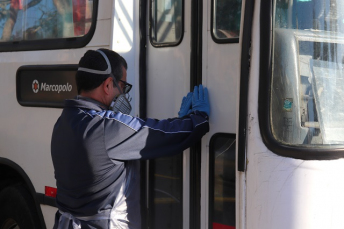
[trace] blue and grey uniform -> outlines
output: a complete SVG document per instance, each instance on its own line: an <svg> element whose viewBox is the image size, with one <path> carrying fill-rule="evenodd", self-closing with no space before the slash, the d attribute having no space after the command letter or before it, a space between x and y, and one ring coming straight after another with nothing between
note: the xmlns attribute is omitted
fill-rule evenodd
<svg viewBox="0 0 344 229"><path fill-rule="evenodd" d="M55 125L52 136L51 151L57 185L57 194L56 201L59 210L56 215L54 228L104 228L126 228L135 229L141 227L140 214L139 159L152 159L160 157L176 155L189 147L209 131L209 125L206 113L196 111L184 117L164 120L148 119L142 119L104 109L97 101L83 98L79 98L65 101L65 107Z"/></svg>

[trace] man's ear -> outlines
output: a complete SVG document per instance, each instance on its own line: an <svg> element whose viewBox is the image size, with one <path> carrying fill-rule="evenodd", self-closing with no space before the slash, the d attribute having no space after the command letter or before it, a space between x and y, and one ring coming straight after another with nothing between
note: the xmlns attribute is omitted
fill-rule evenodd
<svg viewBox="0 0 344 229"><path fill-rule="evenodd" d="M113 84L112 80L113 81L111 77L108 77L103 83L102 88L103 86L103 90L106 95L109 95L110 94L110 90L112 86L113 88Z"/></svg>

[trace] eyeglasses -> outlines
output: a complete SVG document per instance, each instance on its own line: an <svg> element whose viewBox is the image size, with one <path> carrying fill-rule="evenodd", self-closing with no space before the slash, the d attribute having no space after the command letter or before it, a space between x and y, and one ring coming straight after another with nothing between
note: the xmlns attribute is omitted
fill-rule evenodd
<svg viewBox="0 0 344 229"><path fill-rule="evenodd" d="M117 80L124 84L123 91L122 93L125 94L129 93L130 89L131 91L132 85L128 83L127 82L122 80L121 80ZM115 80L113 81L115 85L119 88L117 83ZM120 91L122 91L121 89Z"/></svg>
<svg viewBox="0 0 344 229"><path fill-rule="evenodd" d="M124 93L125 94L130 93L128 92L132 89L132 85L126 82L127 81L120 80L118 80L124 84L123 94Z"/></svg>

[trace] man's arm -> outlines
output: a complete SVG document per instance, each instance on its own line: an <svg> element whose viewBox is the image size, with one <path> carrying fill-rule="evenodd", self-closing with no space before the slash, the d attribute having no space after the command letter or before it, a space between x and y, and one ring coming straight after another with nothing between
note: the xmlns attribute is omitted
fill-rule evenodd
<svg viewBox="0 0 344 229"><path fill-rule="evenodd" d="M106 145L110 158L120 160L149 159L174 155L180 153L202 138L209 130L208 118L210 111L210 107L208 95L208 90L201 85L194 87L194 91L183 98L179 114L180 118L162 120L150 119L143 120L129 116L121 116L121 114L116 115L122 120L121 123L131 129L131 131L125 128L118 132L118 139L109 139L110 144ZM135 133L129 136L127 135L135 129Z"/></svg>
<svg viewBox="0 0 344 229"><path fill-rule="evenodd" d="M195 111L190 114L181 118L168 119L164 120L149 119L143 120L135 118L130 123L140 122L141 127L121 142L109 140L106 144L108 154L111 159L120 160L151 159L161 157L174 155L180 153L202 138L209 130L208 115L203 112ZM131 129L127 131L122 130L129 133L133 130L130 127L126 127ZM122 134L118 132L117 131L118 137ZM114 139L117 136L112 135ZM106 133L104 134L108 135L111 133Z"/></svg>

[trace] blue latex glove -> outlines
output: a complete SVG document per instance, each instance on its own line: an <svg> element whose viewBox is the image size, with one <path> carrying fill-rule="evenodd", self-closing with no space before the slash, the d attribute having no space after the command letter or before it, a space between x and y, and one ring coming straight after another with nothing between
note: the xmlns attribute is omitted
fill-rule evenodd
<svg viewBox="0 0 344 229"><path fill-rule="evenodd" d="M183 97L181 105L180 110L178 113L178 116L181 117L182 117L190 113L192 110L191 111L192 97L193 93L191 92L189 92L185 98L185 96Z"/></svg>
<svg viewBox="0 0 344 229"><path fill-rule="evenodd" d="M208 95L208 90L205 86L204 89L202 85L197 86L199 87L195 86L194 88L192 100L192 110L194 111L196 110L204 112L209 116L210 112L210 107Z"/></svg>

